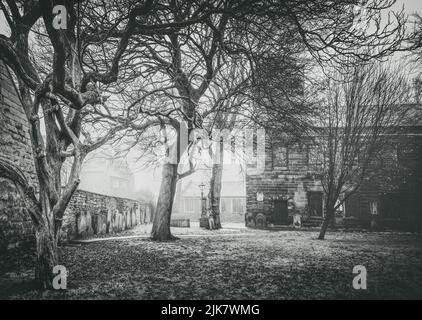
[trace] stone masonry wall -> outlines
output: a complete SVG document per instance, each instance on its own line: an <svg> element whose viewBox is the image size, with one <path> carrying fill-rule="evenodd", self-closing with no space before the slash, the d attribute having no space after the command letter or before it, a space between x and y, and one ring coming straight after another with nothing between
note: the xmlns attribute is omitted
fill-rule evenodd
<svg viewBox="0 0 422 320"><path fill-rule="evenodd" d="M36 186L36 179L35 172L31 150L31 145L29 135L29 127L18 95L10 74L3 62L0 59L0 156L18 165L33 185ZM13 182L4 178L0 178L0 251L5 248L15 245L17 241L31 238L33 233L31 220Z"/></svg>
<svg viewBox="0 0 422 320"><path fill-rule="evenodd" d="M248 169L248 173L246 177L247 209L247 215L255 219L259 215L263 215L267 223L272 223L275 200L284 200L288 201L288 211L291 222L293 221L292 216L297 213L305 216L307 212L307 191L322 191L322 187L320 181L316 176L312 174L312 169L308 165L306 143L291 142L287 143L279 142L271 142L271 138L267 136L265 144L265 169L264 173L250 174L254 171ZM258 193L263 193L263 201L258 201L257 196ZM279 156L279 161L275 160ZM280 156L282 152L284 156Z"/></svg>
<svg viewBox="0 0 422 320"><path fill-rule="evenodd" d="M420 197L422 190L422 127L409 127L399 137L395 137L390 146L386 146L384 151L388 161L382 170L374 175L368 174L358 191L346 200L344 207L345 218L341 220L345 227L369 227L371 222L370 203L377 202L379 206L378 220L379 226L393 229L414 230L422 230L422 204ZM303 140L299 142L273 141L267 136L265 150L265 172L256 174L248 168L246 180L247 204L246 224L253 227L258 225L258 220L264 220L264 224L272 224L274 219L274 206L276 200L286 200L288 204L289 225L293 222L293 214L300 214L304 223L309 224L321 222L321 218L310 217L308 198L309 192L323 192L319 177L314 172L310 159L309 147L312 147L309 142ZM262 202L258 200L257 194L263 194Z"/></svg>
<svg viewBox="0 0 422 320"><path fill-rule="evenodd" d="M64 218L61 238L67 240L89 237L95 234L105 234L119 232L133 227L140 224L150 223L152 218L150 205L135 200L112 197L79 190L77 190L72 199L69 205Z"/></svg>

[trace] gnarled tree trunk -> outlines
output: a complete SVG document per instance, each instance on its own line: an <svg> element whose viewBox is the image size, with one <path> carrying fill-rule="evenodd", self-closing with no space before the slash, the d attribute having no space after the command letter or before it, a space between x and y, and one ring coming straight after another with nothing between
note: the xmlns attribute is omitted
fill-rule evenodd
<svg viewBox="0 0 422 320"><path fill-rule="evenodd" d="M33 187L29 183L22 171L15 164L0 158L0 176L8 179L14 182L19 191L22 196L29 213L34 223L36 240L36 255L35 278L41 288L46 289L52 288L53 272L53 268L58 264L57 241L58 233L55 232L56 225L54 220L50 202L42 186L39 191L40 197L40 202L36 197Z"/></svg>
<svg viewBox="0 0 422 320"><path fill-rule="evenodd" d="M58 263L57 242L54 235L54 231L47 225L43 224L38 227L35 234L36 236L36 260L35 279L43 289L47 289L52 288L53 278L54 278L53 269Z"/></svg>
<svg viewBox="0 0 422 320"><path fill-rule="evenodd" d="M219 137L220 141L217 147L219 150L213 151L211 145L209 151L212 158L214 162L212 168L212 174L210 182L209 196L209 211L211 211L212 216L214 220L214 229L221 229L221 220L220 199L221 195L222 179L224 160L224 155L225 151L224 146L224 137ZM229 120L228 115L224 115L224 117L221 113L216 116L216 122L220 128L226 125L231 131L234 127L237 115L233 114ZM213 154L214 151L217 154Z"/></svg>
<svg viewBox="0 0 422 320"><path fill-rule="evenodd" d="M176 164L167 163L163 165L161 185L159 195L155 212L154 217L153 226L151 236L153 240L162 241L170 240L174 239L171 233L170 228L170 224L172 209L176 186L177 180L177 173L178 165Z"/></svg>
<svg viewBox="0 0 422 320"><path fill-rule="evenodd" d="M52 289L53 279L55 275L53 273L53 268L59 264L59 258L57 246L60 235L60 231L62 223L61 220L65 210L53 210L58 201L64 196L61 189L61 169L62 163L59 161L54 161L54 174L50 175L48 181L41 181L40 186L40 202L42 210L42 214L36 225L35 231L36 245L36 255L35 278L39 285L43 289ZM51 189L55 192L58 198L53 200L49 197L45 186L48 182L51 186ZM50 164L53 164L53 160L51 160ZM73 191L69 196L73 195Z"/></svg>
<svg viewBox="0 0 422 320"><path fill-rule="evenodd" d="M222 172L223 168L222 163L218 164L213 164L212 169L212 176L210 182L210 186L208 198L209 198L209 209L211 213L214 220L214 229L221 229L220 206L220 201L222 181Z"/></svg>
<svg viewBox="0 0 422 320"><path fill-rule="evenodd" d="M334 217L334 208L330 206L331 207L326 207L326 215L323 221L319 235L318 239L320 240L324 240L326 232L330 223Z"/></svg>

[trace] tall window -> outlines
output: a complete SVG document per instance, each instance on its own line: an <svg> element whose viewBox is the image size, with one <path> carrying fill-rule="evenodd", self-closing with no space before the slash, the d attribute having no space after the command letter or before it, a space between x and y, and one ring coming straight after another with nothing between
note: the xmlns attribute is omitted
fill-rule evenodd
<svg viewBox="0 0 422 320"><path fill-rule="evenodd" d="M199 213L200 211L200 201L199 199L191 198L185 198L184 201L184 212L187 213Z"/></svg>
<svg viewBox="0 0 422 320"><path fill-rule="evenodd" d="M230 211L230 206L229 199L221 198L220 199L221 211L222 213L226 213L229 209Z"/></svg>
<svg viewBox="0 0 422 320"><path fill-rule="evenodd" d="M322 217L323 215L323 193L321 192L308 192L308 208L310 216Z"/></svg>
<svg viewBox="0 0 422 320"><path fill-rule="evenodd" d="M275 147L273 153L273 166L276 167L287 167L288 165L288 148L284 147Z"/></svg>
<svg viewBox="0 0 422 320"><path fill-rule="evenodd" d="M233 199L232 200L232 210L233 214L244 214L245 208L245 203L244 199L240 198L235 198Z"/></svg>
<svg viewBox="0 0 422 320"><path fill-rule="evenodd" d="M245 212L246 202L244 198L221 198L220 201L220 209L222 214L230 214L243 215Z"/></svg>
<svg viewBox="0 0 422 320"><path fill-rule="evenodd" d="M193 199L185 199L184 202L184 211L187 213L193 213L195 208Z"/></svg>
<svg viewBox="0 0 422 320"><path fill-rule="evenodd" d="M320 150L319 150L317 146L310 145L309 147L308 145L307 156L307 163L309 168L312 169L316 169L322 166L323 163L322 158L322 154Z"/></svg>

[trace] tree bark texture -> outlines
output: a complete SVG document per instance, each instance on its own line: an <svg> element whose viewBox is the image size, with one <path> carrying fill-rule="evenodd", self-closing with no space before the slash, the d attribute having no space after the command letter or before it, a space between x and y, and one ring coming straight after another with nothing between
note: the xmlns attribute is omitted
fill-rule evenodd
<svg viewBox="0 0 422 320"><path fill-rule="evenodd" d="M36 261L35 278L41 288L46 289L51 289L54 276L53 271L54 266L58 265L58 256L56 240L54 236L54 231L47 225L42 225L37 228L36 233Z"/></svg>
<svg viewBox="0 0 422 320"><path fill-rule="evenodd" d="M178 165L176 164L167 163L163 165L162 178L159 195L155 212L154 217L151 238L157 241L165 241L174 239L171 233L170 226L171 215L177 180L177 171Z"/></svg>
<svg viewBox="0 0 422 320"><path fill-rule="evenodd" d="M221 229L220 205L220 201L222 182L222 172L223 168L222 163L218 164L213 164L212 169L212 176L210 182L210 186L208 198L209 198L209 210L213 220L214 220L214 229Z"/></svg>
<svg viewBox="0 0 422 320"><path fill-rule="evenodd" d="M323 240L325 239L325 235L329 225L330 225L330 223L334 217L334 208L332 207L327 207L326 210L326 215L323 221L320 232L318 238L319 240Z"/></svg>

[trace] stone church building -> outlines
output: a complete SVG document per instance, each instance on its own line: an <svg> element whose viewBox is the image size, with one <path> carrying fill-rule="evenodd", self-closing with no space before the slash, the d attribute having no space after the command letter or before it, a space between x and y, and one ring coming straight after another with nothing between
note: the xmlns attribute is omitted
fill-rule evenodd
<svg viewBox="0 0 422 320"><path fill-rule="evenodd" d="M318 164L319 158L311 142L304 139L294 142L272 138L267 134L265 144L265 171L257 174L252 170L248 170L246 180L246 189L247 197L246 212L246 226L261 228L283 226L293 226L294 219L300 221L301 226L317 227L321 225L324 215L324 195L320 177L315 169ZM335 224L342 227L370 227L371 218L371 205L377 204L376 217L378 226L383 229L422 230L422 105L414 105L418 119L416 124L402 129L394 139L392 149L387 152L389 157L405 168L407 173L406 178L390 176L383 177L384 184L388 184L388 188L375 179L369 179L365 181L357 192L347 197L345 202L336 213Z"/></svg>

